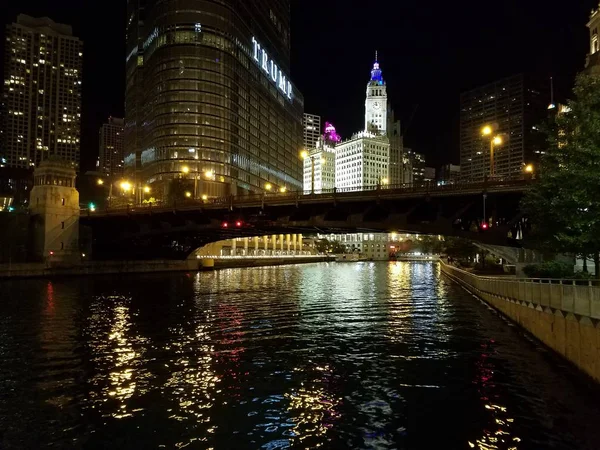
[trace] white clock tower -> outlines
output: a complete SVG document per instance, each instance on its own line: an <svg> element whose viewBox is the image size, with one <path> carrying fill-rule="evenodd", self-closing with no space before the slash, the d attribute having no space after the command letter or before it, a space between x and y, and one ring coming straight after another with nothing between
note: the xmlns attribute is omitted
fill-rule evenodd
<svg viewBox="0 0 600 450"><path fill-rule="evenodd" d="M387 135L387 94L385 81L383 79L382 74L376 53L375 63L371 72L371 78L367 86L365 118L365 131L383 135Z"/></svg>

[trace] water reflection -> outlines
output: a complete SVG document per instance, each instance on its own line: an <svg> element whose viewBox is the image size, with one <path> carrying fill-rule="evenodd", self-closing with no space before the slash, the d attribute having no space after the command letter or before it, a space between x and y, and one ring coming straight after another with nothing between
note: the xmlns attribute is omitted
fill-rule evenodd
<svg viewBox="0 0 600 450"><path fill-rule="evenodd" d="M160 275L15 284L8 289L0 283L0 354L4 361L0 373L0 423L0 447L10 449L52 445L58 448L374 448L581 449L597 449L598 428L580 426L600 419L596 403L516 331L458 287L441 278L436 263L393 263L323 264L221 271L210 273ZM13 293L20 290L27 294L20 298ZM560 417L559 427L550 417Z"/></svg>

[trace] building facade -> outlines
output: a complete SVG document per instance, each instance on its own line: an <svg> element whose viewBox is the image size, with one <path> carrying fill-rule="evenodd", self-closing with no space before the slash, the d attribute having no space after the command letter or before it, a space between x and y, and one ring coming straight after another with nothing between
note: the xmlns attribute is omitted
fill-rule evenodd
<svg viewBox="0 0 600 450"><path fill-rule="evenodd" d="M28 169L51 157L56 157L71 163L77 169L80 161L80 131L83 48L83 42L73 35L71 26L56 23L48 18L35 18L21 14L16 22L6 27L5 51L5 69L2 101L3 105L3 146L0 150L0 160L7 167Z"/></svg>
<svg viewBox="0 0 600 450"><path fill-rule="evenodd" d="M323 193L333 190L335 186L335 180L336 160L333 148L321 144L318 149L311 150L304 160L303 171L303 189L305 194L312 193Z"/></svg>
<svg viewBox="0 0 600 450"><path fill-rule="evenodd" d="M371 74L371 79L367 85L365 105L365 131L381 135L387 135L387 130L388 120L387 116L388 112L387 86L383 78L382 71L376 54L376 59Z"/></svg>
<svg viewBox="0 0 600 450"><path fill-rule="evenodd" d="M455 183L459 182L461 174L461 169L459 165L449 164L445 165L441 167L438 183L441 185L455 184Z"/></svg>
<svg viewBox="0 0 600 450"><path fill-rule="evenodd" d="M342 190L363 190L374 189L375 187L389 184L390 143L387 137L365 131L355 135L350 139L341 143L335 147L335 188Z"/></svg>
<svg viewBox="0 0 600 450"><path fill-rule="evenodd" d="M123 174L124 166L124 119L120 118L109 117L107 123L103 124L99 132L99 168L102 173L112 178L119 177Z"/></svg>
<svg viewBox="0 0 600 450"><path fill-rule="evenodd" d="M298 190L302 188L302 163L299 156L303 143L303 97L290 79L290 0L252 0L232 3L192 1L129 0L128 5L126 70L125 167L138 186L149 183L156 198L166 197L175 183L200 184L197 195L213 197L263 192L268 188Z"/></svg>
<svg viewBox="0 0 600 450"><path fill-rule="evenodd" d="M304 113L303 120L304 142L304 149L308 150L317 148L319 141L321 137L321 117L317 115L308 114Z"/></svg>
<svg viewBox="0 0 600 450"><path fill-rule="evenodd" d="M389 110L388 119L387 134L390 145L389 178L390 185L395 186L403 184L404 160L404 150L403 139L401 131L401 122L395 119L393 110Z"/></svg>
<svg viewBox="0 0 600 450"><path fill-rule="evenodd" d="M589 30L590 41L589 54L588 52L585 68L586 72L590 74L600 74L600 44L599 40L600 20L600 5L598 9L592 10L587 26Z"/></svg>
<svg viewBox="0 0 600 450"><path fill-rule="evenodd" d="M492 137L499 136L503 142L494 149L494 176L503 179L517 179L523 176L524 165L537 162L546 147L546 140L538 128L547 118L550 99L550 80L524 74L519 74L461 94L460 133L460 157L461 175L465 181L481 181L491 173L490 160L490 136L482 136L482 128L489 125L493 131Z"/></svg>
<svg viewBox="0 0 600 450"><path fill-rule="evenodd" d="M412 171L412 182L416 183L425 181L426 176L425 172L426 164L425 158L423 154L417 153L410 150L408 152L408 156L410 160L410 164Z"/></svg>

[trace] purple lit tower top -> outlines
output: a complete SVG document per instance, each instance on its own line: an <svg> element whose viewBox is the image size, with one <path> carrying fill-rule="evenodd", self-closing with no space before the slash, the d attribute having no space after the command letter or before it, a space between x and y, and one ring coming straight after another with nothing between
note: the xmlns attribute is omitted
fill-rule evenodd
<svg viewBox="0 0 600 450"><path fill-rule="evenodd" d="M341 136L337 133L335 127L329 122L325 122L325 131L323 136L325 143L330 145L334 145L338 143L342 140Z"/></svg>
<svg viewBox="0 0 600 450"><path fill-rule="evenodd" d="M378 55L376 51L374 66L371 72L371 77L370 84L373 85L384 85L385 83L383 79L382 71L379 64L378 59Z"/></svg>

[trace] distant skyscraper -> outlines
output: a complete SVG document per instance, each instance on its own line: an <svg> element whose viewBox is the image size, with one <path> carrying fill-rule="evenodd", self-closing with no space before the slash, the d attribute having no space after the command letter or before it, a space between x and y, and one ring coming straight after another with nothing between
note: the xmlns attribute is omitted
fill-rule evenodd
<svg viewBox="0 0 600 450"><path fill-rule="evenodd" d="M16 23L7 26L5 46L5 72L3 96L4 149L0 148L0 159L8 167L28 168L51 156L72 162L78 167L80 156L80 127L82 75L82 42L72 35L71 26L56 23L47 18L35 18L25 15L19 15Z"/></svg>
<svg viewBox="0 0 600 450"><path fill-rule="evenodd" d="M586 63L586 72L591 73L600 74L600 43L599 39L600 21L600 5L599 8L592 11L587 27L589 28L590 38L590 48Z"/></svg>
<svg viewBox="0 0 600 450"><path fill-rule="evenodd" d="M461 178L471 181L480 181L490 174L490 138L482 136L482 128L487 125L491 126L495 135L501 135L503 143L495 148L494 156L495 166L494 174L496 178L511 179L520 178L523 174L523 169L526 164L535 163L546 148L546 140L538 128L548 117L548 106L550 99L550 79L540 79L529 75L521 74L500 80L482 87L461 94L460 133L460 156Z"/></svg>
<svg viewBox="0 0 600 450"><path fill-rule="evenodd" d="M302 121L304 108L302 95L290 80L290 0L248 0L232 2L129 0L127 17L125 119L125 169L138 183L150 183L154 197L165 199L169 192L181 192L180 186L170 189L175 179L200 196L214 197L263 192L266 188L302 190L302 162L299 156L303 143Z"/></svg>
<svg viewBox="0 0 600 450"><path fill-rule="evenodd" d="M108 122L102 125L99 134L99 159L100 169L103 173L113 177L120 176L123 172L124 160L124 143L123 139L124 123L124 119L120 118L109 117Z"/></svg>
<svg viewBox="0 0 600 450"><path fill-rule="evenodd" d="M304 113L303 119L304 139L304 148L308 150L317 148L317 145L321 136L321 116Z"/></svg>
<svg viewBox="0 0 600 450"><path fill-rule="evenodd" d="M412 179L414 183L425 181L426 175L425 171L426 167L426 163L424 155L416 152L409 151L408 155L410 159L411 163L412 173L413 174Z"/></svg>

